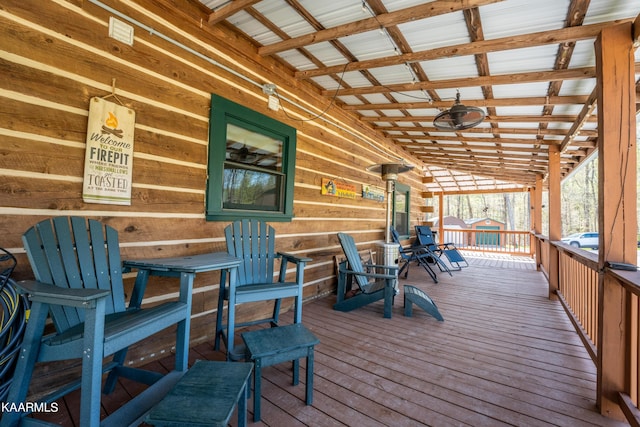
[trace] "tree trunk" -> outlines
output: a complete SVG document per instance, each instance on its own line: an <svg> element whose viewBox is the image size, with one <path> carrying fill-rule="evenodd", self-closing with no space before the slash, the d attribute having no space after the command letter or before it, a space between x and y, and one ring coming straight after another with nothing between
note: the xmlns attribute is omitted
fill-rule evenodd
<svg viewBox="0 0 640 427"><path fill-rule="evenodd" d="M588 173L589 177L587 179L587 188L588 196L585 204L589 207L589 227L586 229L590 231L597 229L597 225L596 221L597 215L598 197L597 182L597 165L596 161L591 161L587 166Z"/></svg>
<svg viewBox="0 0 640 427"><path fill-rule="evenodd" d="M473 210L470 196L467 193L466 197L466 201L468 209L468 218L473 218ZM463 218L465 217L459 216L459 218Z"/></svg>
<svg viewBox="0 0 640 427"><path fill-rule="evenodd" d="M511 193L504 193L504 199L506 218L507 219L506 223L506 229L511 230L515 230L515 216L513 202Z"/></svg>

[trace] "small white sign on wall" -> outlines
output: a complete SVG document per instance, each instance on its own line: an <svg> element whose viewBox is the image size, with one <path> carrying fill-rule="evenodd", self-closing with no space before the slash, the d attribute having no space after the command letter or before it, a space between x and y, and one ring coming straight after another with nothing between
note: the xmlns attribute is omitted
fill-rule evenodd
<svg viewBox="0 0 640 427"><path fill-rule="evenodd" d="M88 203L93 203L131 205L131 190L134 141L135 111L126 107L107 101L102 98L94 97L90 102L85 159L83 191L83 200Z"/></svg>

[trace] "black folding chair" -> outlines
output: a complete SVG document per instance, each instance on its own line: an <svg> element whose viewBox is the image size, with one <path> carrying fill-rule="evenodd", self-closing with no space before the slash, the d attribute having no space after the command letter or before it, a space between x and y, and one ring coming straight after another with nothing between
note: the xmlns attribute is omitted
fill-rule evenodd
<svg viewBox="0 0 640 427"><path fill-rule="evenodd" d="M440 244L436 243L433 232L429 226L420 226L415 226L416 234L416 239L419 245L425 245L431 247L440 256L444 255L447 259L454 270L458 271L467 266L468 268L469 264L452 242L444 243Z"/></svg>

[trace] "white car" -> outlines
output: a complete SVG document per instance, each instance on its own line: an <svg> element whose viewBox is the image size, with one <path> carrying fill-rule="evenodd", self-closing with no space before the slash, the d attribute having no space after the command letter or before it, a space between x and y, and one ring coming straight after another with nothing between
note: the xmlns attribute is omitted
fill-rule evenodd
<svg viewBox="0 0 640 427"><path fill-rule="evenodd" d="M599 242L598 233L596 232L585 232L581 233L576 233L569 236L561 239L565 243L575 247L582 248L589 248L598 249Z"/></svg>

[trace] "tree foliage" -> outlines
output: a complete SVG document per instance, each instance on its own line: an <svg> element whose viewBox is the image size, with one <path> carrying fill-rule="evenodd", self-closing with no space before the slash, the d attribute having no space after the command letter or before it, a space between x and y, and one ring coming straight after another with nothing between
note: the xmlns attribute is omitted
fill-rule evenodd
<svg viewBox="0 0 640 427"><path fill-rule="evenodd" d="M526 191L516 193L476 194L456 195L444 196L443 216L454 216L461 219L466 220L474 218L488 218L504 223L507 230L530 230L529 195Z"/></svg>
<svg viewBox="0 0 640 427"><path fill-rule="evenodd" d="M562 229L562 235L565 236L577 232L598 231L598 220L597 216L598 196L598 160L595 156L569 177L564 180L561 185L561 199L562 207L561 211Z"/></svg>

